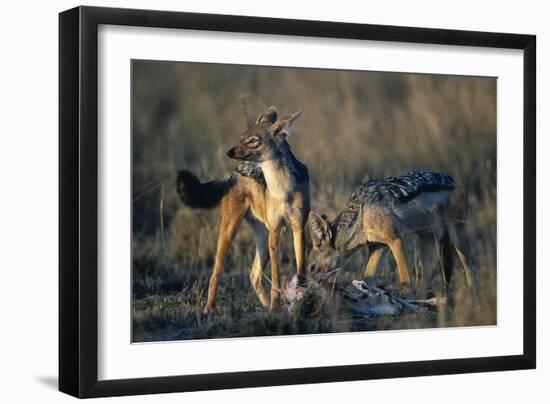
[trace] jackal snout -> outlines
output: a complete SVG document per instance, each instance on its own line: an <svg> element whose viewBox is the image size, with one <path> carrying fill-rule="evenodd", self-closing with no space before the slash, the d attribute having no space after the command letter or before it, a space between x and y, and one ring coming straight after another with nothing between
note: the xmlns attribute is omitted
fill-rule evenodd
<svg viewBox="0 0 550 404"><path fill-rule="evenodd" d="M237 160L245 160L249 159L252 153L253 152L249 151L242 147L238 147L240 146L238 144L227 151L226 154L229 158Z"/></svg>
<svg viewBox="0 0 550 404"><path fill-rule="evenodd" d="M235 147L233 147L227 151L226 154L229 158L234 159L236 158L236 154Z"/></svg>

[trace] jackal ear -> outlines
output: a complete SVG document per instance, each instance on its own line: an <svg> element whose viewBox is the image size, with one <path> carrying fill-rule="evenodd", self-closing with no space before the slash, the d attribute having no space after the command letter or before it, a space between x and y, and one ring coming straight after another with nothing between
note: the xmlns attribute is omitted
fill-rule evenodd
<svg viewBox="0 0 550 404"><path fill-rule="evenodd" d="M281 138L285 138L290 135L292 126L295 120L301 115L301 110L283 118L274 125L274 129L273 134L275 136L280 136Z"/></svg>
<svg viewBox="0 0 550 404"><path fill-rule="evenodd" d="M270 106L264 113L260 114L256 121L256 124L267 122L274 124L277 120L278 115L277 110L275 106Z"/></svg>
<svg viewBox="0 0 550 404"><path fill-rule="evenodd" d="M314 247L321 249L329 244L331 239L332 235L328 221L326 219L326 215L324 218L313 212L310 212L309 216L309 220L310 236Z"/></svg>

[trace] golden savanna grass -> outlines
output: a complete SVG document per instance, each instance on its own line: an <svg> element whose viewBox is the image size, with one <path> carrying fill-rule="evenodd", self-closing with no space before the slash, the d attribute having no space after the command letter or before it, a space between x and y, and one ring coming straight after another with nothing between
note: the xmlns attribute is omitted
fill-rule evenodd
<svg viewBox="0 0 550 404"><path fill-rule="evenodd" d="M186 63L134 61L132 67L132 102L133 264L132 269L134 341L290 334L496 324L496 78L348 71ZM183 167L192 171L203 181L226 176L235 168L235 162L226 157L225 152L237 142L246 125L269 105L276 105L283 115L302 109L302 115L296 123L290 141L295 155L309 167L311 181L312 210L334 217L345 205L350 194L362 181L400 174L414 168L448 172L467 195L469 214L466 230L469 243L469 256L475 276L475 287L468 291L459 275L450 285L451 302L446 308L391 316L359 316L351 314L342 300L321 291L309 294L298 304L271 313L261 307L249 285L248 276L255 250L251 232L243 225L227 256L217 298L217 310L208 316L202 315L216 244L219 210L193 210L182 205L175 190L176 172ZM367 253L366 249L357 254L337 279L338 285L350 287L352 279L360 279ZM281 244L281 271L287 277L295 272L291 234L287 231ZM390 286L393 282L395 262L387 255L383 280Z"/></svg>

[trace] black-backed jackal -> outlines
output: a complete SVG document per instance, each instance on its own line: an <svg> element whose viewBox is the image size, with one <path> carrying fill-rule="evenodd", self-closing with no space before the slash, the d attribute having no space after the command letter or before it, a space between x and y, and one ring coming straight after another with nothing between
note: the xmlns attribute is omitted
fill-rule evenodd
<svg viewBox="0 0 550 404"><path fill-rule="evenodd" d="M403 175L364 183L353 192L347 205L331 224L326 217L310 212L310 231L313 247L308 262L308 270L313 273L328 273L343 267L352 254L362 247L369 246L369 255L364 273L364 278L371 278L377 274L382 257L389 249L395 258L399 279L402 284L410 287L409 265L404 245L404 236L411 235L420 240L421 252L428 245L438 244L441 263L446 282L450 281L453 255L457 256L464 270L467 285L471 286L471 272L464 251L465 238L462 232L466 214L466 205L462 194L456 189L454 180L446 174L432 172L414 171Z"/></svg>
<svg viewBox="0 0 550 404"><path fill-rule="evenodd" d="M253 126L242 135L239 143L227 152L228 157L242 161L231 175L223 179L202 183L190 171L180 170L177 179L177 189L183 203L194 208L210 208L220 205L221 214L214 267L210 279L205 313L209 312L214 306L219 275L222 269L225 256L243 218L249 225L256 241L256 253L250 274L250 281L255 292L262 305L275 309L280 295L279 266L277 254L278 237L282 226L287 223L292 230L297 270L299 278L305 281L305 245L304 228L310 210L309 177L307 167L295 158L286 139L294 122L301 112L279 119L275 106L270 108L260 115ZM269 303L262 285L263 270L271 260L271 294Z"/></svg>

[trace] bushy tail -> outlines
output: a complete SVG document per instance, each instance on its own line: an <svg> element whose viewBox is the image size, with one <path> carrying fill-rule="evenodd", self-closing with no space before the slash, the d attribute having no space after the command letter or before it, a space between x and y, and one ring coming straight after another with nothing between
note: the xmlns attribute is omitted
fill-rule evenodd
<svg viewBox="0 0 550 404"><path fill-rule="evenodd" d="M186 170L179 170L176 183L177 187L177 191L183 203L188 206L194 208L212 208L217 206L220 202L222 198L228 191L231 187L233 183L233 177L229 177L222 179L210 181L202 184L195 175Z"/></svg>

